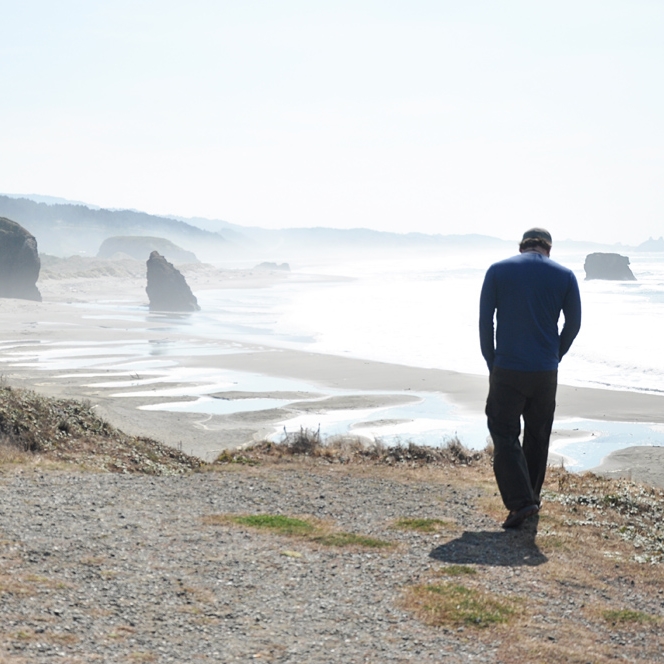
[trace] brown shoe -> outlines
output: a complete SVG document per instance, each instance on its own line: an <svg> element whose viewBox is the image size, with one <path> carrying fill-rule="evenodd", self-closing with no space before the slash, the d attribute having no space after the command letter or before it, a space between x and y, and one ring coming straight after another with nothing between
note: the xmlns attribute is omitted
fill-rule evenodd
<svg viewBox="0 0 664 664"><path fill-rule="evenodd" d="M539 509L538 505L534 504L522 508L518 510L512 510L503 524L502 527L506 529L518 527L528 518L538 513Z"/></svg>

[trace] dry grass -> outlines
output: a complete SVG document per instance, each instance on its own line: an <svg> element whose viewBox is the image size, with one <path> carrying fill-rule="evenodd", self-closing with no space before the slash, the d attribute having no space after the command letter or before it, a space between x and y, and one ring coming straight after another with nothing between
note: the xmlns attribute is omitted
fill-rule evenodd
<svg viewBox="0 0 664 664"><path fill-rule="evenodd" d="M324 546L335 547L358 547L375 549L390 548L394 546L394 544L385 540L348 532L333 532L328 534L317 535L309 538L314 542Z"/></svg>
<svg viewBox="0 0 664 664"><path fill-rule="evenodd" d="M9 638L20 642L33 641L40 641L46 643L56 644L62 646L76 644L79 640L77 636L73 634L60 632L49 631L45 631L36 632L32 629L23 629L9 635Z"/></svg>
<svg viewBox="0 0 664 664"><path fill-rule="evenodd" d="M641 624L646 623L656 623L661 622L661 618L640 611L636 611L632 609L609 609L601 612L602 617L608 622L614 625L621 624L637 623Z"/></svg>
<svg viewBox="0 0 664 664"><path fill-rule="evenodd" d="M468 565L460 565L450 564L452 565L447 565L438 571L438 575L451 576L474 575L478 574L475 568Z"/></svg>
<svg viewBox="0 0 664 664"><path fill-rule="evenodd" d="M426 533L431 533L439 531L442 527L451 525L448 522L433 518L400 518L394 522L393 527L397 529L409 531L408 530Z"/></svg>
<svg viewBox="0 0 664 664"><path fill-rule="evenodd" d="M106 634L107 638L115 640L124 640L131 637L135 635L136 629L129 625L121 625L116 627L111 631Z"/></svg>
<svg viewBox="0 0 664 664"><path fill-rule="evenodd" d="M0 577L0 598L3 594L7 594L23 596L32 596L37 595L39 591L38 584L28 581L23 577L12 574L2 574Z"/></svg>
<svg viewBox="0 0 664 664"><path fill-rule="evenodd" d="M159 658L155 653L142 652L134 652L129 655L129 659L131 662L144 663L148 663L155 662L159 661Z"/></svg>
<svg viewBox="0 0 664 664"><path fill-rule="evenodd" d="M483 628L493 624L507 623L518 615L520 598L500 596L477 588L470 588L457 583L430 583L407 588L404 606L415 613L423 622L438 627L450 627L469 626Z"/></svg>

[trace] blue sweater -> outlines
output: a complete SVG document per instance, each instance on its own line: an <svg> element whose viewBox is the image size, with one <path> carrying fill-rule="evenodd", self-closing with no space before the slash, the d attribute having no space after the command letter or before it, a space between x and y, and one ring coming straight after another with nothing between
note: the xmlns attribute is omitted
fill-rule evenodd
<svg viewBox="0 0 664 664"><path fill-rule="evenodd" d="M494 264L487 271L481 292L479 325L481 350L490 371L494 365L503 368L528 372L556 370L561 359L569 349L580 328L581 320L581 305L577 279L571 271L537 252L526 252ZM565 320L562 332L558 334L558 322L562 310ZM494 347L494 312L496 312L496 330Z"/></svg>

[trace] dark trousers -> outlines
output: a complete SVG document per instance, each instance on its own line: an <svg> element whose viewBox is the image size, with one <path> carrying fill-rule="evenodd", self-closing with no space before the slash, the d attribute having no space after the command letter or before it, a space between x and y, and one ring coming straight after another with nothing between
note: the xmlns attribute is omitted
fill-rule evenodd
<svg viewBox="0 0 664 664"><path fill-rule="evenodd" d="M557 371L525 372L494 367L491 372L489 393L486 406L488 425L494 447L494 474L505 506L509 511L538 503L546 472L549 442L554 417L557 382ZM524 422L523 446L519 441L522 415Z"/></svg>

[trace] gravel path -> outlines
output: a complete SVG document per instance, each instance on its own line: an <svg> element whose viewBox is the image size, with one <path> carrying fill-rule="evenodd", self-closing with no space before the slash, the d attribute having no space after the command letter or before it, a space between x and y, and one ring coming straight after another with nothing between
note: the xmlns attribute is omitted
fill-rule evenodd
<svg viewBox="0 0 664 664"><path fill-rule="evenodd" d="M462 532L486 533L483 542L466 542L464 561L475 545L478 558L494 558L495 564L520 564L510 533L500 533L496 523L473 509L479 490L429 482L402 482L327 469L283 468L234 470L169 477L126 476L111 474L22 471L0 475L0 567L2 662L197 662L267 661L280 662L494 662L495 650L462 631L437 629L421 624L399 605L405 587L428 579L446 562L454 562L457 549L449 540L463 541ZM236 527L207 525L202 518L211 514L264 512L315 516L334 523L340 529L387 539L399 545L385 552L331 548ZM404 532L390 527L395 518L418 516L449 520L449 531L439 535Z"/></svg>

